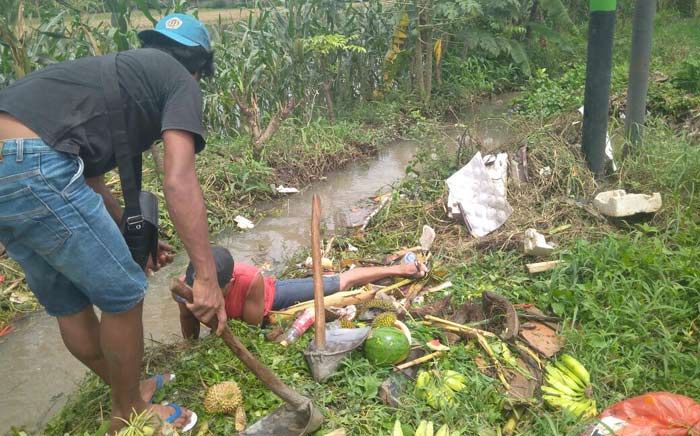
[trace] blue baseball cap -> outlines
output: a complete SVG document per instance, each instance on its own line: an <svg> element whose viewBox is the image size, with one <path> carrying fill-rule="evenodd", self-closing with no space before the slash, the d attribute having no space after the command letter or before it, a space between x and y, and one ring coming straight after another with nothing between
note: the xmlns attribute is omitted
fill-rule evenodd
<svg viewBox="0 0 700 436"><path fill-rule="evenodd" d="M166 16L159 20L154 29L150 29L139 32L138 36L142 41L146 42L155 35L159 34L171 39L180 44L191 47L200 46L204 48L207 52L211 52L211 43L209 33L203 23L192 16L187 14L178 13L174 13Z"/></svg>

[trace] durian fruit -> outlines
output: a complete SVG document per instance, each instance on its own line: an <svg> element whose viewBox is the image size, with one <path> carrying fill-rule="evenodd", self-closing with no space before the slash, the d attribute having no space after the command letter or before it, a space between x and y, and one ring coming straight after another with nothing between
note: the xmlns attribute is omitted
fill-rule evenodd
<svg viewBox="0 0 700 436"><path fill-rule="evenodd" d="M232 415L236 412L236 410L242 403L242 395L240 389L235 381L226 381L212 386L208 389L204 399L204 408L209 413L222 413Z"/></svg>
<svg viewBox="0 0 700 436"><path fill-rule="evenodd" d="M397 319L396 313L391 312L385 312L376 316L372 323L372 328L387 327L392 327Z"/></svg>
<svg viewBox="0 0 700 436"><path fill-rule="evenodd" d="M373 299L362 302L357 305L357 313L360 314L365 311L369 309L379 309L385 312L396 312L396 309L391 301L378 299Z"/></svg>
<svg viewBox="0 0 700 436"><path fill-rule="evenodd" d="M345 318L341 318L343 319L340 319L340 327L343 328L356 328L355 324L350 320Z"/></svg>
<svg viewBox="0 0 700 436"><path fill-rule="evenodd" d="M235 422L234 424L236 432L242 432L246 429L247 421L245 411L242 405L239 405L235 412Z"/></svg>

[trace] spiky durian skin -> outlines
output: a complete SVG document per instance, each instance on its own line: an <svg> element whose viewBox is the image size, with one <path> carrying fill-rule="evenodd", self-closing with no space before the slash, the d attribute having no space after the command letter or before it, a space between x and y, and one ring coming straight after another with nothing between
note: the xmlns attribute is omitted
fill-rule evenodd
<svg viewBox="0 0 700 436"><path fill-rule="evenodd" d="M236 382L232 381L226 381L210 387L207 391L204 401L204 408L209 413L222 413L232 415L235 413L238 406L242 404L242 394Z"/></svg>
<svg viewBox="0 0 700 436"><path fill-rule="evenodd" d="M392 327L397 319L396 314L392 312L385 312L376 316L372 323L372 328L387 327Z"/></svg>
<svg viewBox="0 0 700 436"><path fill-rule="evenodd" d="M360 314L366 310L375 308L387 312L396 312L396 308L394 306L391 301L376 299L372 299L374 300L370 300L357 304L358 314Z"/></svg>
<svg viewBox="0 0 700 436"><path fill-rule="evenodd" d="M340 320L340 327L343 328L356 328L356 327L352 321L344 318Z"/></svg>

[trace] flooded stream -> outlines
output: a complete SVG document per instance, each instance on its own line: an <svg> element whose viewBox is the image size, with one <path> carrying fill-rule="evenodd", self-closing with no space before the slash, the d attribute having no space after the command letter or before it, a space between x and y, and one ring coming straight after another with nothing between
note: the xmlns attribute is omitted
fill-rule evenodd
<svg viewBox="0 0 700 436"><path fill-rule="evenodd" d="M254 229L243 232L224 232L217 242L231 249L235 260L270 265L273 272L278 272L295 252L309 244L309 229L311 194L318 193L321 197L323 222L328 234L356 220L352 211L359 202L384 190L404 175L404 169L421 144L410 141L397 141L386 146L376 157L328 175L326 179L313 184L301 193L288 196L269 205L275 212L257 224ZM16 331L0 340L0 434L5 434L13 426L24 427L29 431L39 431L52 415L58 412L86 372L85 368L64 349L55 320L41 312L16 323ZM172 342L179 340L179 326L177 305L171 300L168 290L169 280L183 271L187 261L186 255L180 253L172 265L165 268L151 278L144 306L144 328L147 341ZM471 128L489 148L497 148L500 143L510 139L504 114L508 97L478 106L466 121ZM460 132L450 127L445 129L445 141L453 143Z"/></svg>

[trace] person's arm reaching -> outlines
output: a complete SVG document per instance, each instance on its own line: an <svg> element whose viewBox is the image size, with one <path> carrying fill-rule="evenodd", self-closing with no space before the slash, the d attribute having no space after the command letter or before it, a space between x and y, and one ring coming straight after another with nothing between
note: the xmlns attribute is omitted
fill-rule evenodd
<svg viewBox="0 0 700 436"><path fill-rule="evenodd" d="M106 185L104 175L84 179L86 184L91 187L94 191L102 197L105 206L110 215L118 225L121 221L123 210L119 203L113 195L109 187Z"/></svg>
<svg viewBox="0 0 700 436"><path fill-rule="evenodd" d="M108 212L117 225L120 225L123 213L123 210L117 199L114 196L111 190L106 184L104 175L84 179L87 185L91 187L95 192L101 196ZM149 270L156 271L161 267L172 262L173 258L172 253L172 247L165 242L159 240L158 245L158 254L155 266L150 258L146 268L147 273Z"/></svg>
<svg viewBox="0 0 700 436"><path fill-rule="evenodd" d="M163 188L169 213L176 229L194 266L196 274L193 288L194 300L193 304L187 303L187 308L200 320L206 324L218 317L217 335L222 333L227 319L223 297L217 281L216 269L209 242L207 212L202 192L195 171L194 137L192 133L178 130L165 130L162 135L165 148L164 164L165 170Z"/></svg>

